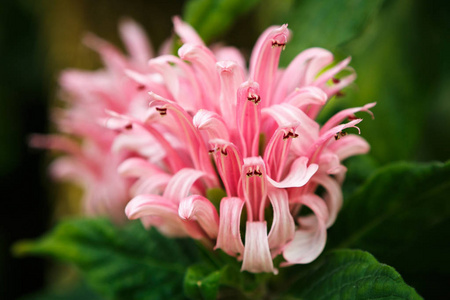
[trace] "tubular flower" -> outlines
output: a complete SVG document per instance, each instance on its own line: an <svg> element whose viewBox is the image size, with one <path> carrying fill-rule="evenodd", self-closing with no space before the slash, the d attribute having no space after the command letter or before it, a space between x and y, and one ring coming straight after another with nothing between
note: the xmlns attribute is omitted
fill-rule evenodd
<svg viewBox="0 0 450 300"><path fill-rule="evenodd" d="M251 272L277 272L272 260L281 254L285 258L281 266L311 262L321 254L326 242L327 228L333 224L342 205L341 185L347 169L340 163L349 156L366 153L369 149L368 143L356 134L346 134L345 130L362 122L354 113L369 110L375 103L339 112L321 126L315 120L326 102L355 80L356 75L349 65L350 57L333 65L334 57L329 51L319 48L308 49L297 55L287 68L281 70L278 65L281 53L288 43L290 34L287 25L269 28L260 36L253 50L247 70L244 58L236 48L216 46L209 49L190 26L175 16L174 21L175 32L183 43L176 57L163 50L160 55L147 61L153 55L140 28L129 20L120 29L131 57L125 57L112 46L97 38L89 37L88 43L99 51L106 65L106 70L93 73L70 71L63 76L62 85L71 96L71 107L58 120L62 131L82 138L85 143L74 151L58 146L53 138L47 138L45 147L60 148L70 155L56 160L71 160L72 179L85 182L86 194L97 195L97 189L108 190L109 201L122 205L131 198L124 210L129 219L140 219L146 227L156 226L165 235L176 237L189 236L241 260L243 270ZM94 158L84 145L101 145L102 152ZM222 189L226 195L220 199L207 199L212 189ZM105 201L91 198L90 202L105 206ZM96 169L97 181L86 175ZM162 49L171 49L170 40ZM111 171L117 165L117 174ZM343 70L350 74L342 77Z"/></svg>
<svg viewBox="0 0 450 300"><path fill-rule="evenodd" d="M354 134L345 136L345 129L356 126L362 120L354 116L356 112L369 110L375 103L339 112L321 126L314 120L329 98L355 80L355 74L349 66L350 57L325 70L333 61L333 55L325 49L313 48L301 52L284 71L278 68L279 58L289 39L290 33L286 25L268 28L258 40L251 56L249 70L245 69L242 56L233 48L217 48L214 52L205 46L193 29L175 17L175 31L184 43L177 55L162 55L149 61L150 71L161 76L165 90L163 94L149 88L149 108L143 118L120 114L112 115L113 123L122 123L122 135L117 138L140 136L153 140L159 151L125 160L119 168L120 173L135 180L130 190L132 198L126 208L126 214L131 219L140 218L145 226L155 226L169 236L189 236L211 244L242 261L242 270L253 272L276 272L273 262L274 257L281 254L286 261L281 265L309 263L321 253L325 245L327 228L332 225L342 204L342 194L340 186L346 171L340 162L350 156L368 152L369 146L365 140ZM208 189L221 188L227 193L220 201L219 212L206 196ZM343 69L350 70L350 75L336 79ZM136 79L150 76L146 72L134 75ZM309 208L310 214L299 214L305 207ZM241 225L241 217L245 211L246 220ZM241 236L242 227L245 231L245 242ZM316 194L318 187L322 187L323 193Z"/></svg>

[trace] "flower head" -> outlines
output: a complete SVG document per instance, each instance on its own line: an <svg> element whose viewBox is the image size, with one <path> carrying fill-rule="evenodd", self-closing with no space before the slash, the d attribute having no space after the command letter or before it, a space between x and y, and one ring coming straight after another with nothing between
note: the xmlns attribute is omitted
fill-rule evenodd
<svg viewBox="0 0 450 300"><path fill-rule="evenodd" d="M111 75L98 90L105 105L93 119L99 121L114 134L105 149L120 161L118 173L132 183L127 190L131 199L124 211L130 220L140 218L146 227L155 226L162 232L170 236L190 236L242 260L242 270L253 272L276 272L273 262L274 256L283 255L286 265L312 262L325 247L327 228L333 224L342 204L341 184L347 170L340 162L350 156L367 152L370 148L365 140L354 134L346 134L346 129L357 126L361 119L354 117L356 112L369 110L375 103L339 112L320 127L315 120L322 107L345 87L354 81L356 75L349 66L350 57L332 66L334 56L325 49L313 48L303 51L283 70L278 65L280 56L291 35L286 25L268 28L259 38L252 52L248 71L240 52L230 47L207 47L193 29L178 18L174 18L175 31L184 43L176 56L165 53L144 63L149 55L139 28L129 23L123 29L125 40L133 59L125 59L109 45L96 41L95 46L102 55ZM207 196L210 189L223 189L226 193L217 208ZM82 94L95 82L83 77L86 82L73 89ZM350 75L339 77L343 69L349 70ZM309 208L309 214L300 214L305 207ZM103 136L95 136L94 141L100 140ZM319 186L324 193L317 194ZM245 232L245 241L240 234Z"/></svg>

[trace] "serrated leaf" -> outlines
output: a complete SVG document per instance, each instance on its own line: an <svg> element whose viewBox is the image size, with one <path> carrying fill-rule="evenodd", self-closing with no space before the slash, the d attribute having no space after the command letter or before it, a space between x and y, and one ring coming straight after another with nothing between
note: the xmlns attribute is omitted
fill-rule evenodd
<svg viewBox="0 0 450 300"><path fill-rule="evenodd" d="M183 299L182 284L185 271L189 265L196 261L197 257L196 249L192 241L171 239L165 238L154 229L149 231L145 230L139 222L132 222L121 228L113 225L106 219L76 219L62 222L49 234L34 242L21 242L15 246L14 251L21 255L27 254L44 255L74 264L83 272L89 284L100 293L109 299Z"/></svg>
<svg viewBox="0 0 450 300"><path fill-rule="evenodd" d="M378 262L372 255L363 250L340 250L329 253L312 264L303 267L307 269L298 277L289 279L291 288L287 294L283 299L296 299L295 297L305 300L312 299L316 300L351 299L422 299L413 289L405 283L400 275L391 267Z"/></svg>
<svg viewBox="0 0 450 300"><path fill-rule="evenodd" d="M239 1L241 0L189 0L185 7L183 16L184 20L193 26L204 40L206 42L210 42L212 38L219 36L227 30L233 23L235 19L247 12L259 2L259 0Z"/></svg>
<svg viewBox="0 0 450 300"><path fill-rule="evenodd" d="M184 287L185 295L191 299L210 300L216 299L218 290L223 272L223 270L215 270L204 264L200 264L189 267L186 273L184 283Z"/></svg>
<svg viewBox="0 0 450 300"><path fill-rule="evenodd" d="M286 22L293 31L293 36L285 52L282 56L282 61L286 63L290 61L301 50L311 47L323 47L327 49L334 50L338 46L343 44L351 40L360 34L374 15L379 11L383 0L375 0L371 1L359 0L343 0L327 1L306 0L298 1L291 9L291 13L280 21Z"/></svg>

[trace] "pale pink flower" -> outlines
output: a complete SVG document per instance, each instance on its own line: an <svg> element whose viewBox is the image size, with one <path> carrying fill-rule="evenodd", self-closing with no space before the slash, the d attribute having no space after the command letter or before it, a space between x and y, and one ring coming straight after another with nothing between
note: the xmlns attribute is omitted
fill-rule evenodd
<svg viewBox="0 0 450 300"><path fill-rule="evenodd" d="M125 74L136 72L148 72L147 62L153 55L150 44L141 28L131 20L124 20L120 25L120 32L130 57L123 55L118 49L107 42L91 34L87 36L85 40L86 44L98 52L105 64L105 69L94 71L67 70L60 76L61 95L66 105L65 109L55 110L53 119L62 134L47 136L33 136L30 143L34 146L52 149L67 154L56 159L51 166L51 173L57 179L71 181L81 186L84 192L83 205L86 213L90 215L107 215L117 222L125 220L124 208L129 199L129 191L131 180L124 177L117 173L118 166L126 159L132 156L139 155L130 150L124 150L116 138L119 133L106 128L104 124L109 118L108 110L137 116L147 108L148 97L143 85ZM144 155L148 155L151 147L146 147L146 140L141 140L141 150ZM151 89L159 91L158 84L155 80Z"/></svg>
<svg viewBox="0 0 450 300"><path fill-rule="evenodd" d="M312 48L301 52L284 71L278 67L279 58L289 39L290 33L286 25L268 28L258 40L251 55L249 71L245 69L243 57L235 48L215 46L210 50L190 26L175 18L175 30L184 44L178 51L178 56L164 54L150 60L148 71L144 68L124 71L131 80L144 85L150 96L150 109L135 114L112 109L106 126L122 132L114 141L118 149L132 150L135 155L122 163L118 169L120 174L134 181L129 193L133 198L126 207L126 214L131 219L140 218L146 226L155 226L168 236L191 236L242 260L242 270L253 272L276 272L272 259L281 253L286 261L282 265L309 263L321 253L326 243L327 228L333 224L342 204L341 184L347 170L340 162L350 156L368 152L369 146L365 140L354 134L345 135L344 130L355 126L362 120L355 117L356 112L370 110L374 103L357 108L341 111L321 126L314 119L329 99L355 80L356 76L349 66L350 57L323 71L335 60L329 51L319 48ZM223 188L227 195L220 200L220 212L206 196L208 189ZM246 215L245 226L245 242L241 237L241 216L244 210ZM336 79L345 68L351 75ZM312 212L308 215L299 214L305 206ZM324 192L316 195L319 185Z"/></svg>

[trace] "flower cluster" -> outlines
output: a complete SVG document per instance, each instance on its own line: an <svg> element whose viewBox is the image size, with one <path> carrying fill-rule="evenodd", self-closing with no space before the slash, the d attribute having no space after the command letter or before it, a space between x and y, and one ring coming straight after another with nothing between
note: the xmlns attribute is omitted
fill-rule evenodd
<svg viewBox="0 0 450 300"><path fill-rule="evenodd" d="M280 54L288 42L290 33L286 25L268 28L259 38L252 52L248 71L241 52L231 47L207 47L190 26L174 18L175 31L183 43L176 56L170 54L171 42L166 43L159 56L152 58L151 48L141 28L129 20L120 26L123 39L130 56L126 57L110 44L90 35L87 43L100 53L106 66L105 70L94 72L68 71L63 74L61 84L70 103L69 108L56 114L56 121L61 131L81 139L82 145L67 137L35 137L34 144L63 150L69 154L56 160L53 167L55 175L79 181L84 185L86 193L85 203L89 212L112 215L117 220L125 212L129 219L140 219L146 227L154 226L170 237L190 236L242 260L242 270L253 272L276 272L272 259L281 254L284 258L282 265L309 263L321 253L325 245L327 230L334 222L342 204L341 184L347 170L340 162L352 155L366 153L369 149L367 142L356 134L346 134L345 129L356 126L361 120L355 116L356 112L369 110L375 103L339 112L321 126L314 120L330 98L354 81L356 76L349 66L350 57L334 65L332 53L319 47L300 52L284 71L278 67ZM217 204L207 197L212 189L223 189L226 195ZM349 75L340 76L345 68Z"/></svg>

